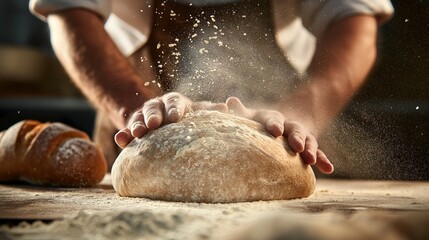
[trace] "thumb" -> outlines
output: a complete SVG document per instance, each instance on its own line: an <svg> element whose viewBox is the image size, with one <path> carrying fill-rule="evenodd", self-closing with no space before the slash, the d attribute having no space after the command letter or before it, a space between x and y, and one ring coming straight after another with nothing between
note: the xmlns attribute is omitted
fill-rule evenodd
<svg viewBox="0 0 429 240"><path fill-rule="evenodd" d="M250 119L254 118L253 117L252 111L251 111L246 107L244 105L237 97L230 97L226 100L226 104L230 113L243 117Z"/></svg>

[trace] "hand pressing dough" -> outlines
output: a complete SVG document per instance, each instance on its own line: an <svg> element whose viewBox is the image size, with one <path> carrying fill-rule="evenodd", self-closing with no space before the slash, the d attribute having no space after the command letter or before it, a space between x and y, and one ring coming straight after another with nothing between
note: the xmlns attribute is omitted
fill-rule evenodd
<svg viewBox="0 0 429 240"><path fill-rule="evenodd" d="M267 133L262 125L256 122L229 114L212 111L198 111L185 116L181 122L166 125L149 133L142 138L133 140L120 154L114 163L111 174L113 186L120 196L141 197L160 200L188 202L222 203L265 200L275 200L307 197L313 193L315 186L315 177L311 167L304 164L298 154L292 152L282 137L276 138Z"/></svg>

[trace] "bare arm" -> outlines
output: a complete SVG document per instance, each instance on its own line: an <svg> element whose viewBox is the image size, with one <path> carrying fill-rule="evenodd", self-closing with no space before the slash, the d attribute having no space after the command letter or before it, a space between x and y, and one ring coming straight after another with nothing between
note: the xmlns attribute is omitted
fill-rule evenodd
<svg viewBox="0 0 429 240"><path fill-rule="evenodd" d="M289 98L279 106L280 111L288 118L294 119L298 119L317 137L326 126L342 109L351 99L354 94L359 90L373 65L376 57L376 45L377 25L375 17L363 15L359 15L340 20L331 24L323 36L318 42L315 54L308 71L308 82L304 84Z"/></svg>
<svg viewBox="0 0 429 240"><path fill-rule="evenodd" d="M88 99L99 109L106 112L111 120L118 129L125 127L128 119L133 112L149 99L161 94L159 89L146 87L143 82L123 55L122 55L104 29L104 22L94 13L84 9L71 9L48 15L48 21L51 32L51 39L53 47L57 56L67 72L75 83Z"/></svg>
<svg viewBox="0 0 429 240"><path fill-rule="evenodd" d="M333 166L322 151L318 147L316 137L328 123L348 102L364 81L375 60L376 52L375 44L377 27L375 18L368 16L356 16L347 18L332 24L325 33L323 38L319 40L317 50L309 69L309 82L303 85L287 99L279 103L277 107L272 110L247 108L236 98L228 98L227 103L227 108L242 116L258 121L264 124L269 132L275 136L285 135L293 151L301 154L305 163L315 165L324 173L329 173L333 172ZM172 122L179 120L185 110L184 106L191 101L176 93L171 95L165 95L161 98L149 101L143 108L142 112L136 112L131 120L138 128L127 128L120 131L116 136L117 143L122 147L126 146L134 137L142 137L150 129L159 127L162 122L163 110L167 110L175 113ZM226 107L218 104L212 104L207 107L226 111ZM153 124L149 124L148 119L157 119Z"/></svg>
<svg viewBox="0 0 429 240"><path fill-rule="evenodd" d="M144 86L144 82L154 80L154 75L149 76L143 81L130 64L126 58L122 55L104 29L104 24L97 14L84 9L71 9L48 15L48 21L51 31L52 44L57 56L72 79L90 101L99 109L106 112L119 131L115 138L119 146L124 147L135 137L141 137L150 129L158 128L164 120L164 114L167 122L178 122L189 104L194 109L210 109L222 111L226 111L226 105L213 103L195 103L181 94L176 93L163 95L160 89L154 85Z"/></svg>
<svg viewBox="0 0 429 240"><path fill-rule="evenodd" d="M290 146L295 152L300 153L305 163L317 166L322 173L331 173L334 169L325 154L318 147L317 137L326 126L351 99L363 83L375 60L376 54L376 42L377 24L374 17L361 15L351 17L332 23L318 43L315 55L309 68L308 81L302 85L286 99L280 102L273 110L261 109L248 109L236 98L227 99L227 106L239 114L263 123L269 132L275 136L283 135L287 138Z"/></svg>

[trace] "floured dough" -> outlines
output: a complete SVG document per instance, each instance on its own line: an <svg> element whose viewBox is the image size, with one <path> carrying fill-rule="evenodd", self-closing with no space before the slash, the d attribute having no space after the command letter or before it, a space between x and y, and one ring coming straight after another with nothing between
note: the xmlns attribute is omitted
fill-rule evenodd
<svg viewBox="0 0 429 240"><path fill-rule="evenodd" d="M284 141L283 137L274 138L265 131L263 126L256 122L229 114L212 111L198 111L185 116L181 122L167 125L149 133L142 138L133 140L121 153L114 164L111 172L113 186L119 195L172 201L218 203L267 200L288 199L306 197L313 193L315 186L315 177L311 167L304 165L299 155L291 152Z"/></svg>

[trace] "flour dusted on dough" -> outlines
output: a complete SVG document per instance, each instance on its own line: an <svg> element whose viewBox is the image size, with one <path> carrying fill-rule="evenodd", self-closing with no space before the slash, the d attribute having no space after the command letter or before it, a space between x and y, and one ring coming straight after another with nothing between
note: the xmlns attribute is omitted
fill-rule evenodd
<svg viewBox="0 0 429 240"><path fill-rule="evenodd" d="M118 157L112 169L112 183L119 195L173 201L196 202L235 202L265 200L287 199L311 196L315 186L315 178L311 167L304 165L298 155L288 150L283 138L274 138L266 132L261 124L229 114L212 111L199 111L188 115L180 122L167 125L149 133L141 139L136 139L125 148Z"/></svg>

